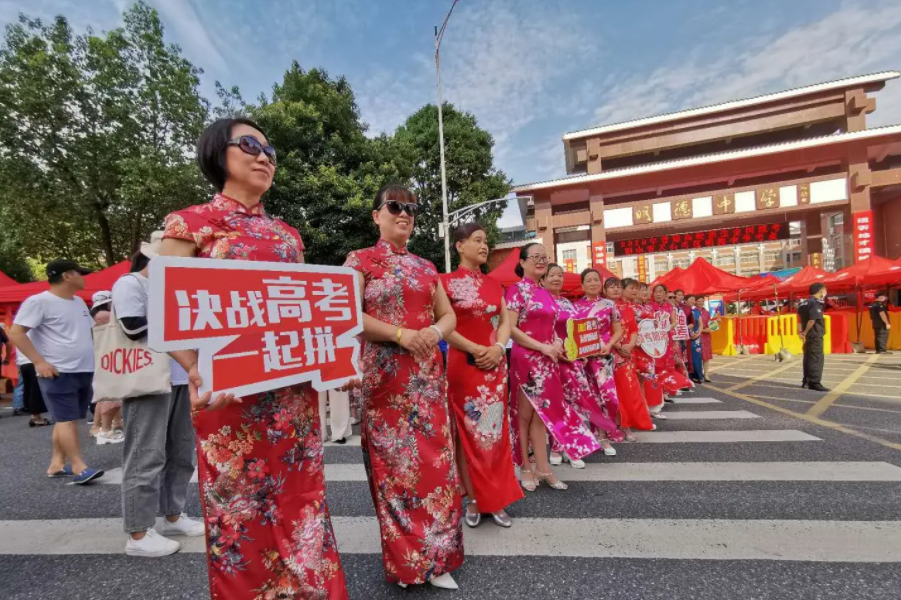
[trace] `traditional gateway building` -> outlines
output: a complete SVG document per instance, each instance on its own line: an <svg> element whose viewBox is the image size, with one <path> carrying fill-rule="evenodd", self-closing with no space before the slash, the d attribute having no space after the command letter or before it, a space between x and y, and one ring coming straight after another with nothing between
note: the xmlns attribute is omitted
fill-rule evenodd
<svg viewBox="0 0 901 600"><path fill-rule="evenodd" d="M568 177L514 187L516 195L530 198L524 232L512 232L491 259L494 265L529 238L541 241L554 259L575 273L592 264L603 265L623 276L636 276L649 281L676 266L686 267L695 257L704 257L722 269L745 276L809 264L835 270L874 253L891 258L901 256L901 125L867 129L865 117L877 108L873 94L901 73L893 71L850 78L731 102L568 133L562 137Z"/></svg>

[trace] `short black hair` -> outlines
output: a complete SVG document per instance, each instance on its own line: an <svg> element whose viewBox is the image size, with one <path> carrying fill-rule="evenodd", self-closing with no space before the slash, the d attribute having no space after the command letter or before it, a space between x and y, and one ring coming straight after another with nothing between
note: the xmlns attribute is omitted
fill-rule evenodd
<svg viewBox="0 0 901 600"><path fill-rule="evenodd" d="M820 282L814 282L809 287L809 291L810 295L815 295L826 287L824 283Z"/></svg>
<svg viewBox="0 0 901 600"><path fill-rule="evenodd" d="M149 263L151 259L138 251L132 255L131 260L130 272L133 273L139 272L146 268Z"/></svg>
<svg viewBox="0 0 901 600"><path fill-rule="evenodd" d="M624 278L621 282L623 289L625 289L633 285L640 288L640 283L637 279L633 278Z"/></svg>
<svg viewBox="0 0 901 600"><path fill-rule="evenodd" d="M255 129L268 138L262 128L252 120L244 118L226 118L216 120L205 128L200 137L197 144L197 162L203 176L218 192L222 191L228 176L226 165L226 154L228 147L228 143L232 138L232 128L238 124L246 125Z"/></svg>
<svg viewBox="0 0 901 600"><path fill-rule="evenodd" d="M659 288L663 288L664 292L664 293L668 293L668 289L666 285L661 283L654 285L653 292L655 292Z"/></svg>
<svg viewBox="0 0 901 600"><path fill-rule="evenodd" d="M542 277L542 279L546 278L550 273L553 268L557 268L561 270L561 272L565 273L566 271L563 266L560 265L556 263L549 263L547 269L545 273Z"/></svg>
<svg viewBox="0 0 901 600"><path fill-rule="evenodd" d="M604 283L604 288L605 290L609 287L616 285L620 285L622 288L622 280L614 276L607 279Z"/></svg>
<svg viewBox="0 0 901 600"><path fill-rule="evenodd" d="M531 247L539 245L543 245L539 242L531 242L521 247L519 254L519 258L521 261L527 259L529 255L529 251ZM522 278L524 275L524 270L521 264L517 263L514 269L516 275Z"/></svg>
<svg viewBox="0 0 901 600"><path fill-rule="evenodd" d="M684 291L680 289L677 289L673 290L673 293L676 294L682 293L684 296Z"/></svg>
<svg viewBox="0 0 901 600"><path fill-rule="evenodd" d="M401 184L395 183L390 183L383 186L376 192L372 205L372 210L377 211L385 203L393 200L404 203L416 203L417 199L413 191Z"/></svg>
<svg viewBox="0 0 901 600"><path fill-rule="evenodd" d="M697 296L693 294L690 294L686 296L685 299L697 298Z"/></svg>
<svg viewBox="0 0 901 600"><path fill-rule="evenodd" d="M600 273L597 269L589 267L585 269L581 272L581 282L584 283L585 279L589 274L594 273L598 275L599 279L603 280Z"/></svg>
<svg viewBox="0 0 901 600"><path fill-rule="evenodd" d="M453 232L452 238L454 243L462 242L470 238L475 233L478 231L486 232L484 228L479 222L470 222L456 228Z"/></svg>
<svg viewBox="0 0 901 600"><path fill-rule="evenodd" d="M55 275L49 275L47 280L50 285L56 285L62 283L63 279L64 273L60 273Z"/></svg>

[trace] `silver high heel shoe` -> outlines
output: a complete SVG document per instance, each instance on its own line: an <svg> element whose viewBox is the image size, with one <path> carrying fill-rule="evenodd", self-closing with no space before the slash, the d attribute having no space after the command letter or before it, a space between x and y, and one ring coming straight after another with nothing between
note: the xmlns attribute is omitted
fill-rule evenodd
<svg viewBox="0 0 901 600"><path fill-rule="evenodd" d="M553 489L558 490L567 490L569 485L557 479L553 473L544 473L536 470L535 475L538 479L539 483L541 480ZM554 478L555 481L551 482L551 478Z"/></svg>

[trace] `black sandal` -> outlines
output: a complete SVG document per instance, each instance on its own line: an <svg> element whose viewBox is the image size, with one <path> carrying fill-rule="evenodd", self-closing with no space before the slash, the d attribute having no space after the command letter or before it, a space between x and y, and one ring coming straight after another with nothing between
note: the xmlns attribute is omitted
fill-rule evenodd
<svg viewBox="0 0 901 600"><path fill-rule="evenodd" d="M50 421L46 419L42 419L41 421L36 421L32 418L29 422L29 427L40 427L52 425Z"/></svg>

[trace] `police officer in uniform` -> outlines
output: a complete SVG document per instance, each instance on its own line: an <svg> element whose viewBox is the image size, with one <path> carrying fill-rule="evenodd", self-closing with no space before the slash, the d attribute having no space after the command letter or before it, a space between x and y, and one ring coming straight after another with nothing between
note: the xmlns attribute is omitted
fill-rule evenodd
<svg viewBox="0 0 901 600"><path fill-rule="evenodd" d="M869 309L875 336L875 346L877 354L891 354L887 349L887 343L891 326L888 315L887 308L887 296L883 292L876 296L876 301L872 303Z"/></svg>
<svg viewBox="0 0 901 600"><path fill-rule="evenodd" d="M824 365L824 344L825 326L823 300L826 296L826 286L822 283L814 283L809 286L810 298L799 306L799 314L801 321L801 329L800 336L803 343L803 378L802 387L815 391L828 392L829 390L822 385L821 381Z"/></svg>

